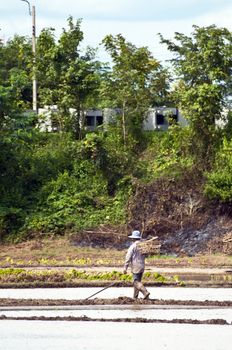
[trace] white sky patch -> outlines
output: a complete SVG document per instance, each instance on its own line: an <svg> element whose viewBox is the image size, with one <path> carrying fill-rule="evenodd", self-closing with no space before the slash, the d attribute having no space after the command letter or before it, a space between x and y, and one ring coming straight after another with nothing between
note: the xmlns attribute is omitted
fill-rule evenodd
<svg viewBox="0 0 232 350"><path fill-rule="evenodd" d="M94 20L139 21L165 20L190 18L193 16L197 16L202 15L210 11L217 11L227 6L231 5L231 0L141 0L57 0L29 0L30 4L36 6L38 14L44 17L67 17L68 15L72 15L77 18L94 19ZM0 19L7 16L12 18L26 13L26 8L28 5L20 0L0 0Z"/></svg>
<svg viewBox="0 0 232 350"><path fill-rule="evenodd" d="M46 12L50 17L50 15L62 17L64 16L64 14L74 15L78 17L101 18L107 16L119 16L123 9L127 4L128 0L94 0L50 0L50 2L54 2L54 7L47 4L48 0L38 0L40 9L40 12L44 15Z"/></svg>
<svg viewBox="0 0 232 350"><path fill-rule="evenodd" d="M105 35L110 34L115 35L120 33L129 41L138 46L147 46L149 49L158 60L163 61L170 59L173 55L167 50L166 45L160 44L160 40L158 33L162 34L165 39L173 39L176 31L190 36L193 31L193 25L198 25L199 27L208 26L214 24L219 27L225 27L232 31L232 23L230 19L232 18L232 5L230 8L215 13L211 13L206 15L193 18L190 21L186 19L181 20L157 21L118 22L84 21L82 26L85 36L85 41L91 43L92 46L96 46L101 42ZM103 48L101 47L99 52L103 52Z"/></svg>
<svg viewBox="0 0 232 350"><path fill-rule="evenodd" d="M161 33L165 38L172 39L176 31L188 35L193 31L192 25L207 26L214 24L219 27L225 27L232 30L232 4L230 0L129 0L30 0L31 5L36 5L36 18L37 36L43 28L52 27L56 29L55 34L58 39L63 27L67 29L67 19L69 15L73 16L75 20L79 18L83 18L81 28L84 33L84 37L83 46L88 46L97 47L107 34L111 34L115 35L121 33L127 40L138 46L147 46L157 59L161 61L171 58L171 53L168 52L165 45L161 45L157 33ZM31 36L31 18L28 13L27 4L19 0L0 0L0 37L6 41L16 33L20 35ZM104 61L108 60L108 56L104 50L103 46L99 47L99 58ZM192 8L195 8L195 12L189 17ZM167 14L166 18L161 17L163 12ZM149 19L149 12L153 17ZM180 19L180 11L182 11Z"/></svg>
<svg viewBox="0 0 232 350"><path fill-rule="evenodd" d="M30 2L38 6L42 15L55 16L63 17L65 13L66 16L70 14L76 17L81 17L94 20L138 21L153 20L165 20L175 18L188 18L206 13L210 10L217 10L230 4L232 0L148 0L70 0L44 0L35 0ZM14 2L20 0L10 0Z"/></svg>
<svg viewBox="0 0 232 350"><path fill-rule="evenodd" d="M204 26L208 25L204 23L216 24L218 27L224 27L230 30L231 32L232 28L232 20L231 22L232 14L232 3L227 7L216 12L210 12L207 14L203 15L198 18L198 22L200 26Z"/></svg>

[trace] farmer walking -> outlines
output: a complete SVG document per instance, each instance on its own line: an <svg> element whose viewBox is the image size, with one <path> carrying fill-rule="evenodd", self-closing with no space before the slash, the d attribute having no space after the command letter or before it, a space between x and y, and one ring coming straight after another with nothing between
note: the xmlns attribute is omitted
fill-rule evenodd
<svg viewBox="0 0 232 350"><path fill-rule="evenodd" d="M135 229L129 237L133 240L133 242L128 249L125 260L124 268L123 272L125 275L130 264L131 268L131 271L133 275L133 280L134 292L133 299L137 299L140 291L144 296L144 299L148 299L150 294L141 282L145 267L145 255L141 254L138 248L138 244L142 237L140 231L136 230Z"/></svg>

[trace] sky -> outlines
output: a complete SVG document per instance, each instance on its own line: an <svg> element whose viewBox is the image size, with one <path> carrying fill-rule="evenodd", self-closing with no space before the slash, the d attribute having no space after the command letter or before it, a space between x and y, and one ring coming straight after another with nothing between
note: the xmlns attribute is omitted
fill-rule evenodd
<svg viewBox="0 0 232 350"><path fill-rule="evenodd" d="M82 44L83 48L87 46L98 47L98 58L103 61L108 61L109 57L100 43L107 34L115 35L120 33L130 42L138 47L143 46L147 46L154 56L157 59L163 63L172 57L164 44L160 44L158 33L162 34L165 39L173 39L175 32L179 32L190 36L193 31L193 25L204 27L214 24L219 27L225 27L232 31L232 0L29 0L31 6L35 6L36 12L36 32L38 36L42 29L50 27L55 28L55 32L58 39L63 27L67 29L67 18L71 15L75 19L82 19L81 29L84 33L84 40ZM31 33L32 18L29 14L27 3L21 0L0 0L0 38L6 42L16 34L30 37Z"/></svg>

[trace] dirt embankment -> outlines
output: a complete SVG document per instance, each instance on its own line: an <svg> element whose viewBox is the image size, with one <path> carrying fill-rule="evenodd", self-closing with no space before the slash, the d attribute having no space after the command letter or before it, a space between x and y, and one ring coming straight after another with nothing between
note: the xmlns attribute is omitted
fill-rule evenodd
<svg viewBox="0 0 232 350"><path fill-rule="evenodd" d="M52 299L16 299L0 298L0 307L6 307L29 306L81 306L83 305L88 306L99 305L152 305L177 306L206 307L208 308L213 307L232 307L232 301L213 301L208 300L204 301L188 300L173 300L151 299L146 300L142 299L135 299L127 297L122 297L110 299L103 299L95 297L96 298L88 299L73 300L59 299L56 300Z"/></svg>
<svg viewBox="0 0 232 350"><path fill-rule="evenodd" d="M201 175L195 174L195 175L186 173L180 180L168 179L162 179L147 185L138 185L128 210L129 214L128 226L129 230L136 228L142 230L144 237L151 235L157 235L162 243L161 252L170 254L185 255L193 256L198 253L216 253L232 254L232 206L208 201L203 195L203 180Z"/></svg>
<svg viewBox="0 0 232 350"><path fill-rule="evenodd" d="M186 173L182 178L177 180L164 178L158 180L150 184L136 184L134 193L128 206L127 220L127 225L119 228L101 227L95 230L82 232L72 236L73 242L79 245L88 245L102 247L106 248L113 247L120 249L126 248L128 243L127 237L128 233L135 229L142 231L144 238L151 236L158 236L161 243L161 253L166 254L172 254L180 256L193 256L197 254L215 253L232 254L232 206L209 201L203 196L203 180L201 175Z"/></svg>
<svg viewBox="0 0 232 350"><path fill-rule="evenodd" d="M92 318L85 316L78 317L72 316L63 317L61 316L50 317L42 316L20 317L10 317L4 316L0 316L0 320L14 320L21 321L25 320L30 321L69 321L84 322L82 321L91 322L112 322L143 323L159 323L192 324L196 324L219 325L230 325L230 323L223 319L198 320L186 319L174 319L170 320L164 319L152 319L138 318L140 317L134 318L115 318L110 319L100 318Z"/></svg>

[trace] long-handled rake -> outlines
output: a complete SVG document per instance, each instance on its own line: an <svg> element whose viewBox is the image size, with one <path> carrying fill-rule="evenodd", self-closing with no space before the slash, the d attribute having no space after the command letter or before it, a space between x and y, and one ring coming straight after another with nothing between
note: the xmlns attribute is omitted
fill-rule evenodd
<svg viewBox="0 0 232 350"><path fill-rule="evenodd" d="M84 300L87 300L96 295L109 288L117 284L118 283L114 281L114 282L109 285L105 287L99 291L91 295Z"/></svg>

